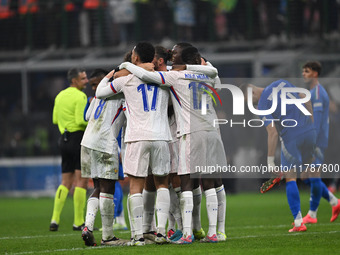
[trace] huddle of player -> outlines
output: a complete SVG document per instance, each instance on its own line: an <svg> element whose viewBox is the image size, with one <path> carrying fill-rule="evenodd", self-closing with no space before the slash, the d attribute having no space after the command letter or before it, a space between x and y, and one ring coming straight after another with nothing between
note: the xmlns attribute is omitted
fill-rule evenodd
<svg viewBox="0 0 340 255"><path fill-rule="evenodd" d="M177 43L171 53L161 46L153 47L149 42L140 42L133 49L130 54L120 66L106 75L100 82L97 88L95 97L86 113L88 124L82 142L82 176L94 178L95 189L88 201L85 224L81 235L87 246L97 246L92 230L96 214L100 208L102 223L102 239L101 244L115 246L120 245L139 246L151 243L191 244L196 238L203 242L215 243L226 240L225 229L225 221L226 201L224 188L220 177L215 173L193 173L194 165L207 166L214 164L226 165L226 156L218 127L213 126L213 120L217 118L210 96L205 98L207 105L205 115L201 111L204 94L218 82L217 70L202 59L197 49L188 43ZM113 196L115 183L118 179L119 153L116 137L123 127L124 133L124 141L121 152L124 174L129 177L130 187L127 206L131 229L131 240L121 240L114 236L112 227L114 212ZM201 183L205 194L209 226L207 235L202 228L200 220L201 194ZM172 71L167 71L167 60L172 60ZM157 226L154 230L154 214L155 210L157 215Z"/></svg>

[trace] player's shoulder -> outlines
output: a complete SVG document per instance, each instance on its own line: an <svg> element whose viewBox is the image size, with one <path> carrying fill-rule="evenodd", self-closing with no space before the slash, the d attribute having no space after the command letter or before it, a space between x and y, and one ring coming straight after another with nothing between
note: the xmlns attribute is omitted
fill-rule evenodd
<svg viewBox="0 0 340 255"><path fill-rule="evenodd" d="M288 81L283 79L278 79L280 80L277 80L271 83L270 86L273 87L277 87L281 88L286 87L295 87L292 83Z"/></svg>
<svg viewBox="0 0 340 255"><path fill-rule="evenodd" d="M189 75L193 75L194 73L193 71L187 70L172 70L165 72L166 71L158 72L163 74L164 75L170 76L168 75L175 76Z"/></svg>
<svg viewBox="0 0 340 255"><path fill-rule="evenodd" d="M123 93L119 93L117 94L116 94L110 97L106 98L107 101L123 101L124 99L124 95Z"/></svg>
<svg viewBox="0 0 340 255"><path fill-rule="evenodd" d="M100 101L104 99L100 99L96 97L93 98L93 100L91 101L91 104L98 104ZM105 100L105 99L104 100Z"/></svg>
<svg viewBox="0 0 340 255"><path fill-rule="evenodd" d="M271 84L265 87L260 97L259 102L262 101L267 100L268 98L272 93L274 87L276 87L274 83L271 83Z"/></svg>
<svg viewBox="0 0 340 255"><path fill-rule="evenodd" d="M318 89L319 95L323 98L328 100L329 98L328 94L325 88L320 84L319 83L317 87Z"/></svg>
<svg viewBox="0 0 340 255"><path fill-rule="evenodd" d="M125 76L125 82L127 86L133 86L137 84L138 82L139 84L143 83L143 81L137 77L137 76L133 74L128 74L130 75Z"/></svg>
<svg viewBox="0 0 340 255"><path fill-rule="evenodd" d="M136 76L132 74L127 74L129 75L119 77L119 78L114 79L115 82L124 82L124 81L126 82L134 78Z"/></svg>

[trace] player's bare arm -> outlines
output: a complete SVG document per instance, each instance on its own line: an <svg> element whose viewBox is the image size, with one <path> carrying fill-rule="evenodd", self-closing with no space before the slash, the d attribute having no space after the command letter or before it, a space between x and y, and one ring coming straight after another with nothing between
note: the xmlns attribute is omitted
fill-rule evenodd
<svg viewBox="0 0 340 255"><path fill-rule="evenodd" d="M109 79L112 78L114 73L115 73L115 69L114 69L110 71L105 77Z"/></svg>
<svg viewBox="0 0 340 255"><path fill-rule="evenodd" d="M174 64L176 65L172 65L172 67L171 71L179 71L186 70L186 65L182 64L184 65Z"/></svg>
<svg viewBox="0 0 340 255"><path fill-rule="evenodd" d="M143 68L139 66L137 66L129 62L125 62L121 64L119 68L122 69L126 69L130 72L137 76L140 79L146 82L150 82L158 84L162 84L162 79L159 73L157 72L152 72L148 71Z"/></svg>
<svg viewBox="0 0 340 255"><path fill-rule="evenodd" d="M154 69L155 65L152 63L142 63L138 65L140 67L148 71L152 71L151 72L155 71Z"/></svg>
<svg viewBox="0 0 340 255"><path fill-rule="evenodd" d="M213 79L217 76L218 72L217 69L212 66L206 65L173 65L172 67L172 71L178 71L185 70L197 72L202 73Z"/></svg>
<svg viewBox="0 0 340 255"><path fill-rule="evenodd" d="M131 74L128 70L124 69L122 69L120 70L115 72L113 76L114 78L115 79L126 76L130 74Z"/></svg>
<svg viewBox="0 0 340 255"><path fill-rule="evenodd" d="M168 79L164 79L163 73L159 72L150 72L140 67L128 62L125 62L120 65L120 69L126 68L129 71L145 82L150 82L166 86L173 86L172 82L174 82L174 80L169 77L171 73L172 72L168 72L167 77L168 75ZM186 65L186 70L188 70L197 72L202 73L210 77L216 77L217 73L217 69L213 67L208 66L194 65ZM204 80L205 82L208 80Z"/></svg>
<svg viewBox="0 0 340 255"><path fill-rule="evenodd" d="M275 126L269 125L266 128L268 136L268 154L267 152L268 157L267 159L268 167L275 167L275 165L274 158L278 140L278 133ZM263 183L260 189L260 192L263 193L267 192L282 180L282 176L281 173L274 172L274 174L278 174L280 176L278 177L274 177Z"/></svg>
<svg viewBox="0 0 340 255"><path fill-rule="evenodd" d="M118 94L122 92L122 89L129 80L131 79L132 75L124 76L118 78L113 80L112 82L109 82L110 78L114 75L116 69L114 70L113 70L104 77L100 82L96 90L96 97L99 99L105 99Z"/></svg>

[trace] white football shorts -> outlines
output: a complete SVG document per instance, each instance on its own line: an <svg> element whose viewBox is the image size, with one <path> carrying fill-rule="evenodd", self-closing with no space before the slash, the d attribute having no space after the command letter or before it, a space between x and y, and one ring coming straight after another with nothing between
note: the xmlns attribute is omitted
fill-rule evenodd
<svg viewBox="0 0 340 255"><path fill-rule="evenodd" d="M81 146L81 173L82 177L87 178L91 177L92 178L97 178L113 180L118 180L119 165L118 150L116 154L111 154L90 149L84 146Z"/></svg>
<svg viewBox="0 0 340 255"><path fill-rule="evenodd" d="M179 140L174 141L176 142L171 142L169 143L170 159L170 173L177 173L178 171L179 152Z"/></svg>
<svg viewBox="0 0 340 255"><path fill-rule="evenodd" d="M170 170L170 157L169 146L167 141L138 141L136 142L132 142L126 143L126 148L123 166L124 174L131 175L137 177L147 177L149 173L158 176L165 176L169 174Z"/></svg>
<svg viewBox="0 0 340 255"><path fill-rule="evenodd" d="M226 166L227 162L224 148L222 140L220 134L216 131L198 131L188 134L184 135L180 137L179 152L179 162L178 175L193 174L199 173L204 174L210 174L209 170L209 166L214 166L218 165L222 166Z"/></svg>

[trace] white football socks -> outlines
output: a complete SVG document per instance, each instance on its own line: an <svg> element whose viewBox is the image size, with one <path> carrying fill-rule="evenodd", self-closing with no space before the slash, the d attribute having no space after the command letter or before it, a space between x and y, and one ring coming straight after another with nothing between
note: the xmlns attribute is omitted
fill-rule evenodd
<svg viewBox="0 0 340 255"><path fill-rule="evenodd" d="M308 213L310 216L310 217L315 219L316 217L317 219L317 211L315 211L309 210Z"/></svg>
<svg viewBox="0 0 340 255"><path fill-rule="evenodd" d="M151 231L153 219L154 217L155 204L156 192L151 192L144 189L143 190L143 204L144 208L143 215L143 233L147 233Z"/></svg>
<svg viewBox="0 0 340 255"><path fill-rule="evenodd" d="M193 190L193 203L192 222L192 228L195 230L200 230L201 228L201 205L202 195L201 188L199 185L199 187Z"/></svg>
<svg viewBox="0 0 340 255"><path fill-rule="evenodd" d="M169 186L170 202L169 215L168 220L168 224L167 231L169 231L171 229L175 230L176 226L176 221L174 215L173 216L174 212L175 196L177 199L177 196L174 190L170 184Z"/></svg>
<svg viewBox="0 0 340 255"><path fill-rule="evenodd" d="M335 195L329 191L328 190L330 200L329 201L330 205L332 206L336 206L338 204L338 200L337 197L333 196Z"/></svg>
<svg viewBox="0 0 340 255"><path fill-rule="evenodd" d="M178 187L174 189L172 188L169 189L170 195L170 208L169 219L168 230L173 229L175 230L175 225L177 222L177 229L182 230L183 227L182 222L181 212L180 205L180 197L181 189L182 188Z"/></svg>
<svg viewBox="0 0 340 255"><path fill-rule="evenodd" d="M180 204L182 217L183 229L183 233L184 237L191 235L192 235L192 230L191 226L192 222L193 199L193 195L192 191L185 191L181 193L181 195Z"/></svg>
<svg viewBox="0 0 340 255"><path fill-rule="evenodd" d="M295 227L300 227L302 225L303 221L301 211L299 211L295 219L294 218L294 223Z"/></svg>
<svg viewBox="0 0 340 255"><path fill-rule="evenodd" d="M109 240L113 238L113 227L112 229L114 215L114 211L113 194L104 193L100 193L99 202L100 211L101 215L102 223L102 239L105 240Z"/></svg>
<svg viewBox="0 0 340 255"><path fill-rule="evenodd" d="M208 233L207 235L211 237L212 236L216 234L217 215L218 207L217 197L215 188L213 188L205 191L206 200L207 216L208 214L209 228Z"/></svg>
<svg viewBox="0 0 340 255"><path fill-rule="evenodd" d="M222 186L215 188L216 192L218 205L217 222L217 231L222 233L225 234L225 227L226 209L226 196L225 192L224 185L220 185Z"/></svg>
<svg viewBox="0 0 340 255"><path fill-rule="evenodd" d="M130 206L129 204L130 198L130 194L128 194L127 201L127 208L128 216L130 227L131 239L134 238L135 233L133 223L132 225L132 220L131 220L132 218L130 210Z"/></svg>
<svg viewBox="0 0 340 255"><path fill-rule="evenodd" d="M169 209L169 215L168 220L167 231L169 231L171 229L175 230L176 226L176 221L171 211ZM170 207L171 209L171 206Z"/></svg>
<svg viewBox="0 0 340 255"><path fill-rule="evenodd" d="M143 238L143 198L141 193L135 193L137 194L130 195L128 202L129 203L129 207L131 218L131 222L133 226L134 232L134 239L137 240L141 238Z"/></svg>
<svg viewBox="0 0 340 255"><path fill-rule="evenodd" d="M87 202L87 207L85 221L85 226L87 226L90 231L93 231L96 214L97 214L99 206L99 199L96 197L90 197Z"/></svg>
<svg viewBox="0 0 340 255"><path fill-rule="evenodd" d="M170 205L170 197L169 190L166 188L159 188L157 191L156 205L157 217L157 233L159 233L165 236L165 229L168 218Z"/></svg>

